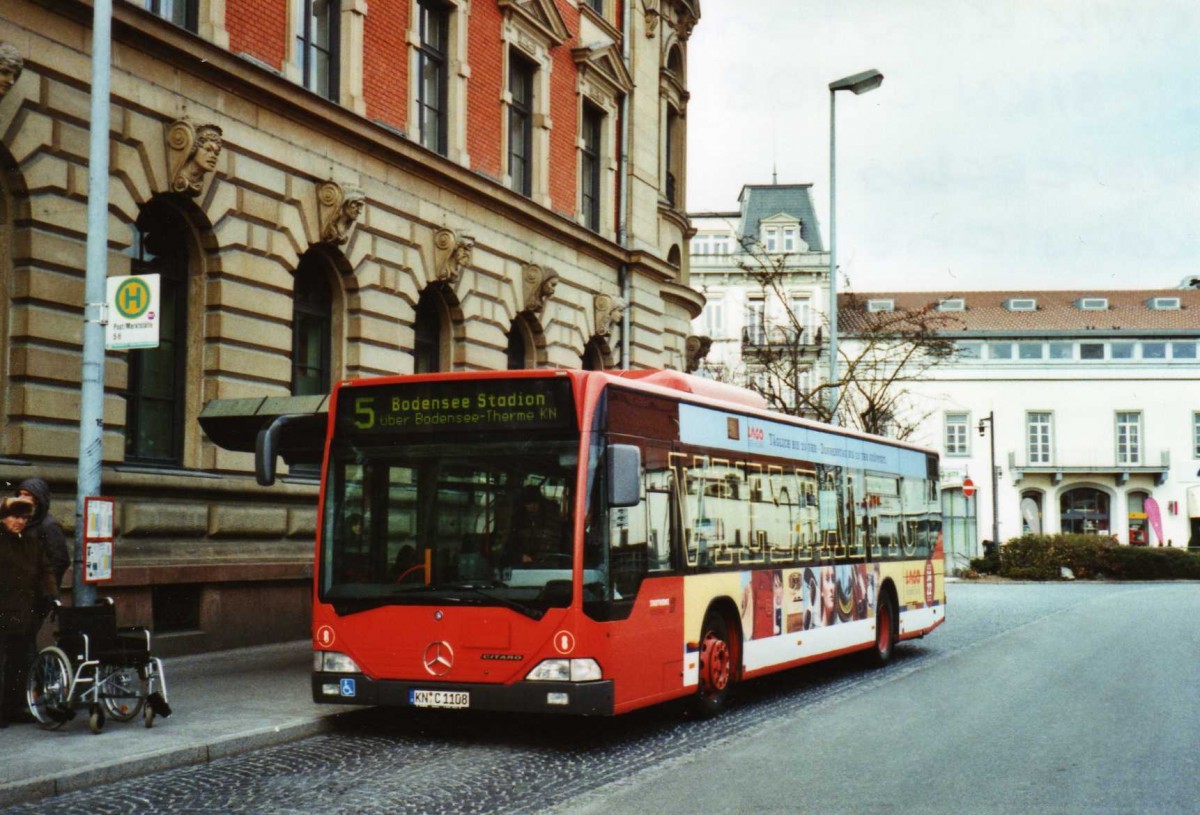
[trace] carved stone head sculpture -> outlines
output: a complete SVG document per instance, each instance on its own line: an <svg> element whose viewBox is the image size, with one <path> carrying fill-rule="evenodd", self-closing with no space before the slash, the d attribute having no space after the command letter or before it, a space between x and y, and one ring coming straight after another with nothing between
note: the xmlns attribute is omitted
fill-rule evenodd
<svg viewBox="0 0 1200 815"><path fill-rule="evenodd" d="M9 43L0 42L0 100L4 97L15 84L23 70L23 59L16 47Z"/></svg>
<svg viewBox="0 0 1200 815"><path fill-rule="evenodd" d="M344 187L331 180L322 183L318 189L318 199L321 222L321 242L340 245L347 242L355 224L365 208L365 193L360 189L349 186Z"/></svg>
<svg viewBox="0 0 1200 815"><path fill-rule="evenodd" d="M691 373L698 369L701 361L707 357L712 344L712 338L705 336L690 335L686 338L685 347L686 363L686 372Z"/></svg>
<svg viewBox="0 0 1200 815"><path fill-rule="evenodd" d="M523 266L522 274L524 310L537 314L541 313L549 299L553 296L560 279L558 273L551 269L531 263Z"/></svg>
<svg viewBox="0 0 1200 815"><path fill-rule="evenodd" d="M621 298L610 295L601 294L594 297L595 335L602 337L610 336L613 325L619 325L622 319L626 305Z"/></svg>
<svg viewBox="0 0 1200 815"><path fill-rule="evenodd" d="M222 129L213 123L195 124L185 116L171 125L168 132L168 146L170 153L171 191L197 196L201 193L206 175L215 169L222 147Z"/></svg>
<svg viewBox="0 0 1200 815"><path fill-rule="evenodd" d="M455 284L459 280L462 270L470 266L475 242L474 238L468 235L456 236L452 230L440 229L434 235L436 277L440 281Z"/></svg>

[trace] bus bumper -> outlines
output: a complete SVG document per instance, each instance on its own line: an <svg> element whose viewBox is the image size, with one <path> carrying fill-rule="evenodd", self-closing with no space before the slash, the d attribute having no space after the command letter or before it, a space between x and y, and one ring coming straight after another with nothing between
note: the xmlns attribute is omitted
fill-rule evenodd
<svg viewBox="0 0 1200 815"><path fill-rule="evenodd" d="M591 716L612 716L614 712L614 690L612 680L573 683L569 682L522 681L507 685L471 683L414 682L399 680L373 680L361 674L343 674L316 672L312 674L313 701L320 704L366 705L372 706L419 707L414 702L414 691L437 691L443 694L468 693L470 699L464 709L473 710L556 713Z"/></svg>

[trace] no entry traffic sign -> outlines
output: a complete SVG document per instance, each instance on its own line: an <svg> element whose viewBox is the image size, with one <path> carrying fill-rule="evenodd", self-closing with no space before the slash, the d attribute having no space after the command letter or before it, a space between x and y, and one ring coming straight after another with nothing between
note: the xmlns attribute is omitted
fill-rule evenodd
<svg viewBox="0 0 1200 815"><path fill-rule="evenodd" d="M962 485L962 491L964 498L970 498L975 494L976 490L974 483L970 478L964 478Z"/></svg>

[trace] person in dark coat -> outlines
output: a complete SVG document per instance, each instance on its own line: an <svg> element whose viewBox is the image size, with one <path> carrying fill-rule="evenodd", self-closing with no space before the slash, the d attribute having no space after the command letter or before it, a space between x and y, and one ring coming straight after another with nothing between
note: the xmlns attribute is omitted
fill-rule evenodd
<svg viewBox="0 0 1200 815"><path fill-rule="evenodd" d="M25 679L29 640L35 636L46 609L57 595L54 572L41 541L26 528L35 510L31 500L19 497L9 497L0 502L0 727L6 727L10 721L22 719L21 713L25 708Z"/></svg>
<svg viewBox="0 0 1200 815"><path fill-rule="evenodd" d="M15 495L33 500L35 508L33 516L29 521L26 531L37 536L45 548L56 577L57 587L61 589L64 576L71 565L71 553L61 524L50 512L51 497L48 484L41 478L31 478L20 482Z"/></svg>

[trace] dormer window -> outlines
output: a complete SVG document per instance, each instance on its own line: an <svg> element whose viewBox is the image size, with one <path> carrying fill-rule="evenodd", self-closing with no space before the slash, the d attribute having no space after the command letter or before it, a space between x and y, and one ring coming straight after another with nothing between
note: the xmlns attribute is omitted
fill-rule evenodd
<svg viewBox="0 0 1200 815"><path fill-rule="evenodd" d="M1011 298L1004 303L1004 307L1011 312L1017 312L1036 311L1037 307L1037 302L1035 298Z"/></svg>
<svg viewBox="0 0 1200 815"><path fill-rule="evenodd" d="M940 300L937 306L937 310L941 312L962 312L966 310L966 306L965 299L961 298L952 298Z"/></svg>
<svg viewBox="0 0 1200 815"><path fill-rule="evenodd" d="M1155 310L1177 310L1181 309L1181 298L1177 297L1156 297L1149 300L1147 303L1148 308Z"/></svg>
<svg viewBox="0 0 1200 815"><path fill-rule="evenodd" d="M1098 311L1108 310L1109 304L1107 298L1099 297L1085 297L1076 301L1075 305L1079 310Z"/></svg>
<svg viewBox="0 0 1200 815"><path fill-rule="evenodd" d="M890 299L869 299L867 302L867 310L869 313L890 312L894 311L894 300Z"/></svg>
<svg viewBox="0 0 1200 815"><path fill-rule="evenodd" d="M802 239L802 224L793 216L784 213L780 213L761 220L759 226L759 238L762 250L768 253L802 253L808 251L808 244Z"/></svg>

